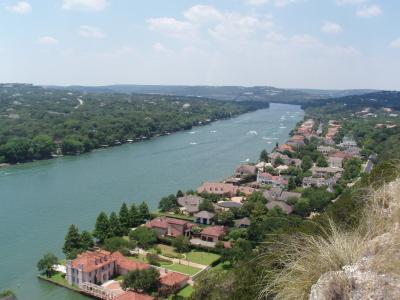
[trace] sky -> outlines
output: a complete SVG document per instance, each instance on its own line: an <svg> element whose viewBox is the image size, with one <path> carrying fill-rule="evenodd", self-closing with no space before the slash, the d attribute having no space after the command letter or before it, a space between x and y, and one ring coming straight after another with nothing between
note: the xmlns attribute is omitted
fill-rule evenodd
<svg viewBox="0 0 400 300"><path fill-rule="evenodd" d="M356 88L366 88L400 90L400 1L394 0L196 0L30 0L23 1L0 0L0 82L22 82L49 85L99 85L122 84L189 85L265 85L288 88L349 89Z"/></svg>

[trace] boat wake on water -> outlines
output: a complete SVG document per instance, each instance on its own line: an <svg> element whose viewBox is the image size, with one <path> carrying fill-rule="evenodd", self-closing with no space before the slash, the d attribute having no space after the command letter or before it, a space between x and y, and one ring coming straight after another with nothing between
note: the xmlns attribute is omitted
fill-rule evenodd
<svg viewBox="0 0 400 300"><path fill-rule="evenodd" d="M258 135L257 131L252 130L252 131L247 132L246 135L251 136L253 136Z"/></svg>

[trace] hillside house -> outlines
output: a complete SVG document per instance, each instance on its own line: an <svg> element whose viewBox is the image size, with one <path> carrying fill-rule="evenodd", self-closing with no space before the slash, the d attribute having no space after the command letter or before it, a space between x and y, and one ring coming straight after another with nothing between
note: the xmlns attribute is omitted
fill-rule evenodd
<svg viewBox="0 0 400 300"><path fill-rule="evenodd" d="M152 229L156 232L158 236L162 236L177 237L183 235L187 237L191 237L191 229L194 225L194 224L186 220L179 219L167 217L158 217L145 223L145 227Z"/></svg>

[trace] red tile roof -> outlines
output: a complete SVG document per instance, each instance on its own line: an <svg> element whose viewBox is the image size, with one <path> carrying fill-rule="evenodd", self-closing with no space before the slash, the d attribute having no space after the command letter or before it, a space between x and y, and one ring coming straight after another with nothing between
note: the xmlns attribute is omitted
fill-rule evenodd
<svg viewBox="0 0 400 300"><path fill-rule="evenodd" d="M121 294L114 298L114 300L153 300L155 299L151 296L143 294L136 293L136 292L129 291Z"/></svg>
<svg viewBox="0 0 400 300"><path fill-rule="evenodd" d="M155 227L160 228L167 229L169 224L179 225L183 226L187 224L188 222L189 221L179 219L164 217L158 217L154 219L149 221L146 223L146 227L151 228Z"/></svg>
<svg viewBox="0 0 400 300"><path fill-rule="evenodd" d="M174 272L168 272L166 275L160 278L160 282L163 286L164 285L171 287L182 284L183 282L187 282L189 280L189 276Z"/></svg>
<svg viewBox="0 0 400 300"><path fill-rule="evenodd" d="M224 226L211 226L204 228L201 232L201 234L217 237L217 238L224 234L225 234L225 230Z"/></svg>
<svg viewBox="0 0 400 300"><path fill-rule="evenodd" d="M103 250L99 250L97 251L87 251L83 253L78 255L77 258L72 261L72 268L77 269L83 269L84 272L90 272L98 269L109 264L114 262L116 260L110 255L111 253L110 252Z"/></svg>
<svg viewBox="0 0 400 300"><path fill-rule="evenodd" d="M137 270L141 270L150 268L150 265L148 264L132 260L127 258L119 252L115 252L111 255L116 261L116 263L118 267L129 271Z"/></svg>

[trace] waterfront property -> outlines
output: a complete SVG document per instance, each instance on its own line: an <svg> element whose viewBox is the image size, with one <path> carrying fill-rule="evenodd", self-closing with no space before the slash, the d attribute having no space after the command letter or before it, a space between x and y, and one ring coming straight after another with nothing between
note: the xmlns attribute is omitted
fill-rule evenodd
<svg viewBox="0 0 400 300"><path fill-rule="evenodd" d="M190 214L194 214L198 212L199 212L199 205L203 202L203 198L199 196L193 195L186 195L178 198L177 201L180 206L182 211L187 213Z"/></svg>
<svg viewBox="0 0 400 300"><path fill-rule="evenodd" d="M118 252L111 253L104 250L97 250L95 251L87 251L78 255L76 259L67 261L66 270L66 277L68 284L80 287L85 283L101 284L109 280L118 275L122 275L128 273L129 271L146 269L150 267L150 265L143 263L133 261L128 259Z"/></svg>
<svg viewBox="0 0 400 300"><path fill-rule="evenodd" d="M154 219L146 222L145 226L149 228L154 230L158 236L162 236L177 237L183 235L187 237L191 237L191 229L194 225L194 224L186 220L179 219L166 217L158 217Z"/></svg>
<svg viewBox="0 0 400 300"><path fill-rule="evenodd" d="M275 187L286 187L288 184L288 180L281 176L276 176L266 172L263 173L259 172L257 176L257 182L261 184L269 184Z"/></svg>

